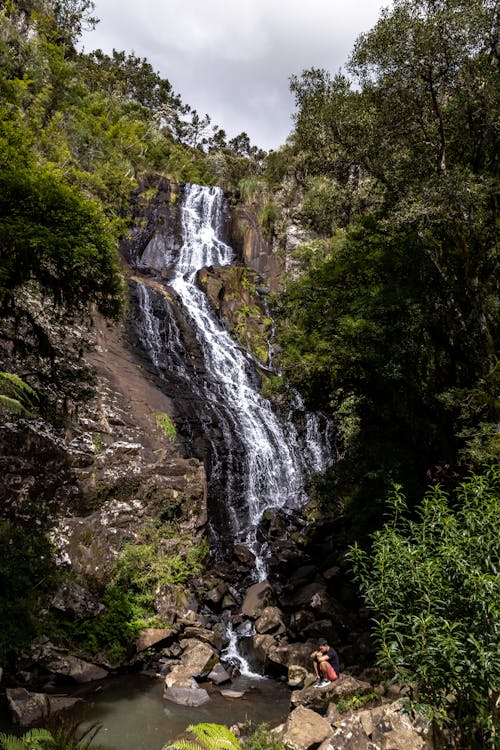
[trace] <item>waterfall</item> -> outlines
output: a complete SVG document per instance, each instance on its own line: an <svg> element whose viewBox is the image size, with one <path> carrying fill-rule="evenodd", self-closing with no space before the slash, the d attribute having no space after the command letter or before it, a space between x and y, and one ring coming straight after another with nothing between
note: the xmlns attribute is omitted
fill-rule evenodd
<svg viewBox="0 0 500 750"><path fill-rule="evenodd" d="M160 376L180 379L188 386L193 398L205 416L207 437L211 445L208 473L209 484L223 490L229 535L238 543L246 545L256 555L256 567L259 581L266 577L266 567L257 536L259 524L266 509L298 508L305 500L304 486L307 470L322 471L331 452L323 437L328 431L322 430L319 415L307 415L304 445L292 421L279 419L270 402L260 394L253 360L233 340L215 315L207 297L197 284L197 272L206 267L231 265L235 259L233 249L222 239L223 193L219 188L186 184L182 208L182 241L179 251L173 255L166 243L163 255L158 237L149 243L138 265L168 269L167 288L173 291L194 334L203 365L197 369L186 359L182 334L173 316L172 307L164 295L138 283L138 300L141 312L141 335L143 348ZM211 431L218 434L217 440L210 436Z"/></svg>

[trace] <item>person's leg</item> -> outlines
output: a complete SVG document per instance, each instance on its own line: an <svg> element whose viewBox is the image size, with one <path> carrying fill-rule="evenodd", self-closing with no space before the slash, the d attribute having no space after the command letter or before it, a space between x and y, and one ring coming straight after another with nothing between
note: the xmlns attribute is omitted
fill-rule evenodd
<svg viewBox="0 0 500 750"><path fill-rule="evenodd" d="M316 676L318 679L322 676L321 675L320 671L321 665L318 661L316 656L313 656L313 665Z"/></svg>
<svg viewBox="0 0 500 750"><path fill-rule="evenodd" d="M337 680L338 676L330 662L325 661L320 664L321 672L323 680L331 682Z"/></svg>
<svg viewBox="0 0 500 750"><path fill-rule="evenodd" d="M313 658L313 667L315 672L316 678L315 683L314 681L313 687L317 687L322 680L323 678L320 670L321 666L321 664L318 660L316 655L314 653Z"/></svg>

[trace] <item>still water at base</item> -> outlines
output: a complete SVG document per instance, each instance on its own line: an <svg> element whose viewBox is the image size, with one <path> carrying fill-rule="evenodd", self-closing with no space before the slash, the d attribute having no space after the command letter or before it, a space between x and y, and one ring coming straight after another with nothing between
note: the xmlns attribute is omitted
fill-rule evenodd
<svg viewBox="0 0 500 750"><path fill-rule="evenodd" d="M284 684L268 679L254 679L241 676L232 681L229 689L246 692L242 698L223 698L218 688L208 688L212 700L197 708L179 706L162 698L163 680L137 676L128 676L106 680L102 691L86 697L85 704L81 704L72 715L84 721L83 728L94 722L99 722L102 726L93 744L104 746L108 750L158 750L185 730L189 724L204 722L220 723L229 726L238 722L250 721L256 725L264 722L274 726L284 721L288 713L291 692Z"/></svg>

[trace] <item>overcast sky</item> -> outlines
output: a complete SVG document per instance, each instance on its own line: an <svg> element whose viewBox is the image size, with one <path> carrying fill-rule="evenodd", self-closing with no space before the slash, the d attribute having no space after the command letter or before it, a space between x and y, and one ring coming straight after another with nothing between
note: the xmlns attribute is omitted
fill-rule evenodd
<svg viewBox="0 0 500 750"><path fill-rule="evenodd" d="M325 68L334 73L345 64L357 36L374 25L383 6L391 5L388 0L225 0L110 0L95 0L95 15L101 20L95 30L83 36L86 51L99 48L108 53L114 48L145 57L162 76L170 81L176 93L202 115L206 113L231 136L246 130L253 143L266 149L275 148L283 144L292 127L293 100L289 92L289 76L311 67Z"/></svg>

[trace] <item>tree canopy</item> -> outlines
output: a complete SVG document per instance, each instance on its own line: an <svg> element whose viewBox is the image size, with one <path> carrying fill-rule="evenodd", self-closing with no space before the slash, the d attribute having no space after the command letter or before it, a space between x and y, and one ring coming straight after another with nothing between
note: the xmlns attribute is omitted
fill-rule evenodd
<svg viewBox="0 0 500 750"><path fill-rule="evenodd" d="M314 404L331 409L339 425L339 461L335 472L336 488L346 499L357 497L376 512L389 480L401 481L415 498L428 477L446 472L451 478L467 468L499 459L498 419L498 188L499 90L498 4L489 0L395 1L371 31L358 38L346 74L312 69L290 79L298 110L289 147L294 173L303 193L302 218L319 237L296 255L302 272L288 282L280 307L285 370Z"/></svg>

